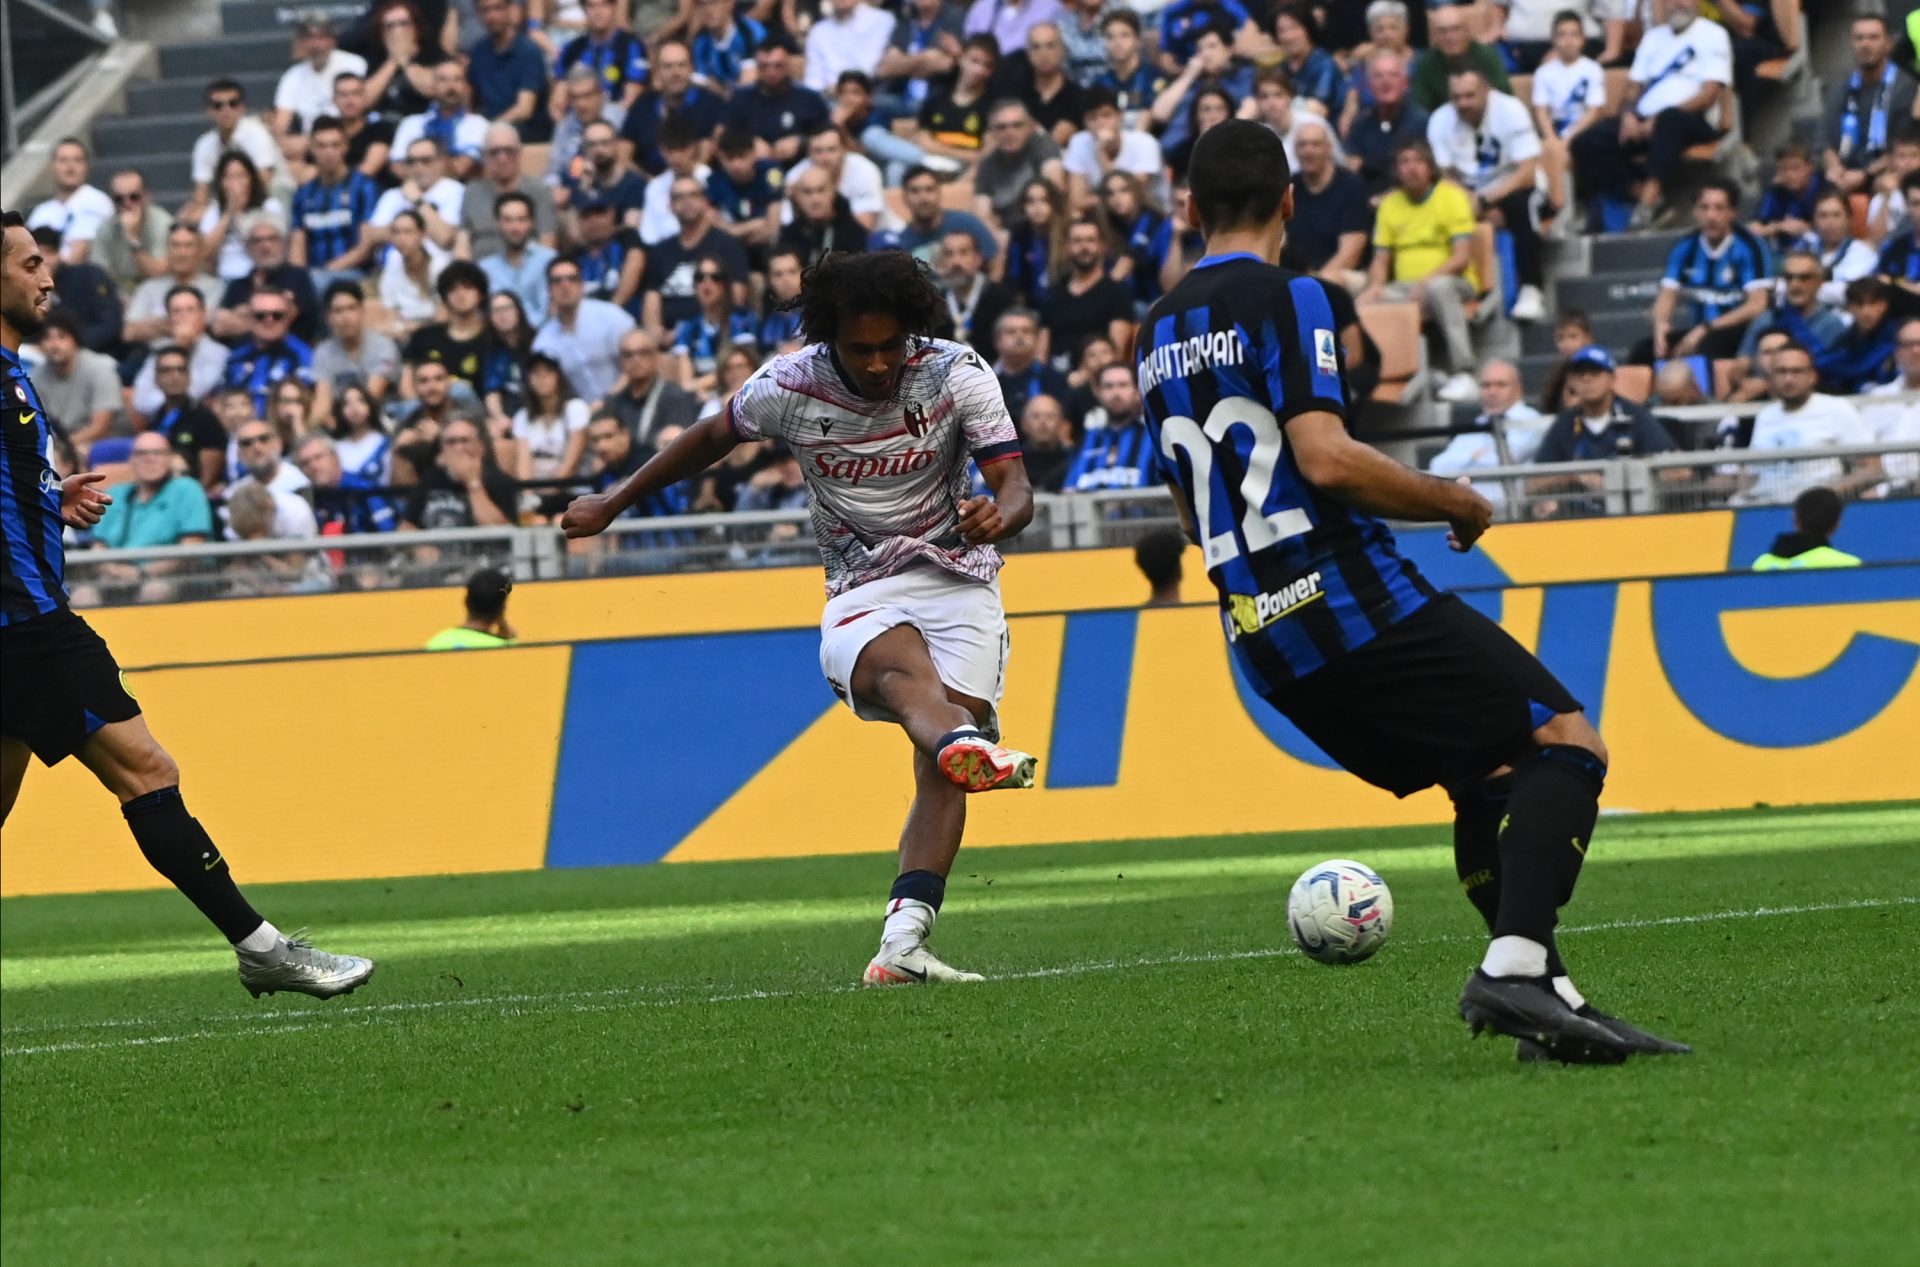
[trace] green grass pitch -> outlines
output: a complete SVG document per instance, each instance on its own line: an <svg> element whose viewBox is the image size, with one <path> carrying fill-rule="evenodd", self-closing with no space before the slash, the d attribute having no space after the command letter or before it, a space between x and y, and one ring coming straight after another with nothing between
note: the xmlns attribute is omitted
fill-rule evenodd
<svg viewBox="0 0 1920 1267"><path fill-rule="evenodd" d="M1697 1045L1697 1055L1602 1068L1518 1066L1508 1041L1469 1042L1452 1006L1483 939L1453 880L1444 828L963 852L934 945L989 983L912 991L851 988L872 949L890 866L879 856L291 886L254 894L276 921L312 923L323 945L379 957L374 983L348 1000L248 999L191 909L171 892L13 900L0 909L4 1260L8 1267L463 1264L1230 1264L1283 1262L1644 1264L1911 1263L1919 1135L1920 804L1605 820L1562 939L1577 980L1603 1005ZM1373 962L1335 970L1289 952L1283 895L1300 869L1334 855L1371 862L1395 890L1395 935Z"/></svg>

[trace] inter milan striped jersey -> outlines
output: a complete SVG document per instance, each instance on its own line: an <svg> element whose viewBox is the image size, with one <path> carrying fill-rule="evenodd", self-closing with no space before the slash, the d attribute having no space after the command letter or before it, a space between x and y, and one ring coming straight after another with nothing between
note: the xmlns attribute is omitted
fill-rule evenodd
<svg viewBox="0 0 1920 1267"><path fill-rule="evenodd" d="M734 433L742 439L779 438L798 456L806 480L812 524L825 567L828 597L920 564L932 564L963 578L985 582L996 576L1002 560L992 545L967 545L958 531L958 503L970 494L969 459L984 466L1022 456L1017 434L993 372L969 346L939 339L921 339L908 350L894 395L883 401L866 400L850 387L828 343L813 344L765 363L730 400L727 413Z"/></svg>
<svg viewBox="0 0 1920 1267"><path fill-rule="evenodd" d="M65 605L60 483L48 460L54 428L20 360L12 353L0 347L0 628L56 611Z"/></svg>
<svg viewBox="0 0 1920 1267"><path fill-rule="evenodd" d="M1203 258L1179 284L1152 307L1142 331L1136 364L1150 432L1169 482L1191 512L1234 655L1254 685L1267 693L1366 643L1422 606L1435 591L1396 547L1387 525L1324 494L1303 477L1285 440L1284 424L1306 411L1346 416L1344 368L1334 312L1321 282L1242 253Z"/></svg>
<svg viewBox="0 0 1920 1267"><path fill-rule="evenodd" d="M1693 319L1688 323L1685 313L1680 314L1682 324L1703 324L1714 320L1740 306L1749 290L1771 288L1773 271L1770 251L1758 237L1742 225L1734 225L1718 245L1709 245L1699 231L1682 238L1670 251L1661 284L1663 289L1678 289L1681 298L1693 305Z"/></svg>
<svg viewBox="0 0 1920 1267"><path fill-rule="evenodd" d="M339 184L325 185L317 178L300 186L294 193L291 213L292 225L306 233L307 267L325 268L358 245L361 226L370 222L382 191L373 179L361 171L351 170Z"/></svg>

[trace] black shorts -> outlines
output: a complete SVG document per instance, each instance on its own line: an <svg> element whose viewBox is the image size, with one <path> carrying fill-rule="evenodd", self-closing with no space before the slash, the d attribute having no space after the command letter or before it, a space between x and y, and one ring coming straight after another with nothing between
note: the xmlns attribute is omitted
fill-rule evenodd
<svg viewBox="0 0 1920 1267"><path fill-rule="evenodd" d="M122 672L103 639L79 615L65 609L0 628L0 736L25 742L48 767L75 753L100 726L137 717L141 709L124 685Z"/></svg>
<svg viewBox="0 0 1920 1267"><path fill-rule="evenodd" d="M1435 784L1450 790L1480 780L1531 746L1532 732L1556 715L1580 711L1582 706L1545 666L1495 623L1451 594L1443 594L1355 651L1274 692L1267 700L1347 771L1402 798Z"/></svg>

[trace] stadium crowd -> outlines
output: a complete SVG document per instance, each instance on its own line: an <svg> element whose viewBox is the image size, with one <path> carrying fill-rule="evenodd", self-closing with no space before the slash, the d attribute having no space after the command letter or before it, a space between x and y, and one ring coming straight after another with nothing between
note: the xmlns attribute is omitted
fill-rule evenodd
<svg viewBox="0 0 1920 1267"><path fill-rule="evenodd" d="M1138 316L1199 257L1200 236L1181 214L1184 167L1198 135L1229 116L1262 120L1284 137L1297 174L1287 262L1330 283L1358 397L1380 380L1379 313L1408 309L1429 342L1438 398L1481 410L1432 463L1436 471L1711 447L1920 440L1920 405L1899 398L1864 412L1839 397L1920 388L1920 137L1913 47L1876 16L1852 23L1854 74L1831 85L1817 143L1782 146L1757 202L1699 163L1783 44L1769 5L1706 0L1518 0L1434 8L1415 0L1266 4L1251 0L900 0L896 11L862 0L686 0L650 30L634 30L629 0L378 0L349 25L302 21L273 101L253 102L235 79L208 82L186 206L155 207L138 170L96 173L77 139L53 154L54 195L30 211L37 238L59 256L56 311L32 356L38 387L69 441L64 463L108 468L124 479L93 542L108 546L548 522L575 489L615 482L799 337L791 300L807 267L829 251L908 250L932 266L946 292L952 332L993 363L1038 489L1071 493L1158 483L1128 354ZM1601 348L1581 313L1547 311L1542 239L1679 222L1693 230L1671 252L1638 347ZM635 514L803 506L796 463L765 445L746 445L724 467ZM1512 362L1487 355L1504 327L1552 320L1563 363L1533 407ZM1663 406L1767 398L1759 417L1716 429L1663 423ZM1867 461L1834 473L1849 494L1883 493L1914 476ZM1574 486L1533 513L1575 513L1593 500ZM108 579L157 596L156 566Z"/></svg>

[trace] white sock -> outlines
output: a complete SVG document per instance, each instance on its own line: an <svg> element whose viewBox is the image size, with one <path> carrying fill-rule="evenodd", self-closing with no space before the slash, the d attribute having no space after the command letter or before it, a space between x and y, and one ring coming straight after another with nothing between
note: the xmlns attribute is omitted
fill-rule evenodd
<svg viewBox="0 0 1920 1267"><path fill-rule="evenodd" d="M263 921L257 929L235 945L237 950L258 954L274 949L279 943L281 935L278 929L269 922Z"/></svg>
<svg viewBox="0 0 1920 1267"><path fill-rule="evenodd" d="M889 899L883 930L882 948L898 943L917 944L924 942L930 934L938 912L928 904L912 899Z"/></svg>
<svg viewBox="0 0 1920 1267"><path fill-rule="evenodd" d="M1491 977L1540 977L1547 974L1547 948L1540 943L1520 936L1507 935L1493 938L1480 967Z"/></svg>
<svg viewBox="0 0 1920 1267"><path fill-rule="evenodd" d="M1552 978L1552 985L1555 991L1569 1007L1577 1011L1586 1005L1586 1000L1573 984L1569 976L1561 975Z"/></svg>

